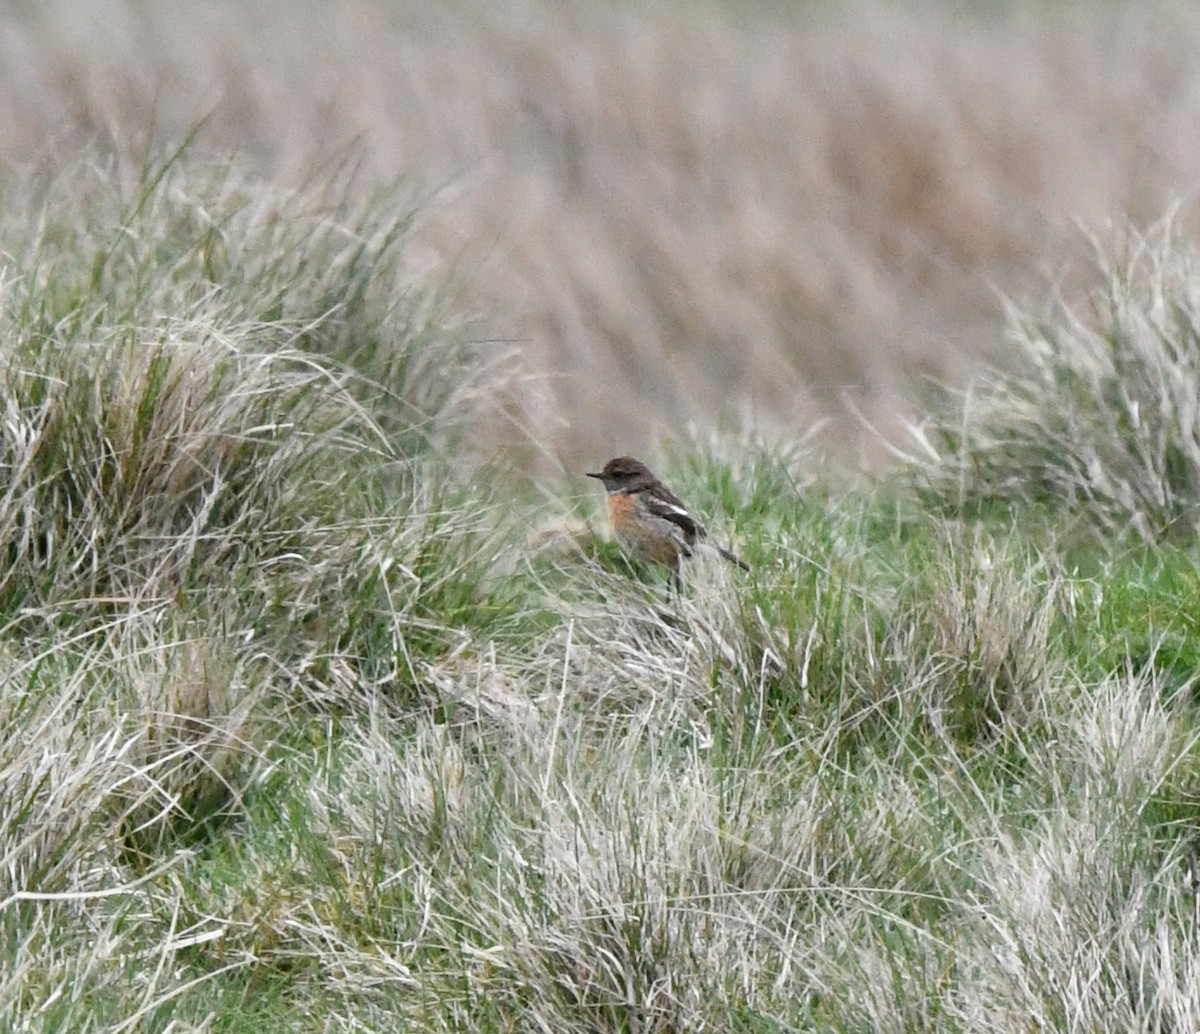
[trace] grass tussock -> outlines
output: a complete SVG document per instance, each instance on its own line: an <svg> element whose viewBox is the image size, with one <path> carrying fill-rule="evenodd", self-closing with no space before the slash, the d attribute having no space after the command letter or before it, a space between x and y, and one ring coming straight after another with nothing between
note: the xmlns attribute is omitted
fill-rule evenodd
<svg viewBox="0 0 1200 1034"><path fill-rule="evenodd" d="M435 317L442 302L409 276L401 256L411 212L377 201L351 222L338 176L298 194L266 196L232 170L196 163L184 149L142 168L142 178L126 183L123 168L80 165L15 189L26 202L37 197L42 218L0 220L5 263L0 311L0 463L5 475L0 504L0 636L4 643L0 771L5 807L0 823L0 927L6 942L28 953L3 983L4 1012L43 1016L50 1029L154 1025L180 995L246 966L250 953L182 978L178 960L211 939L214 927L185 904L184 874L198 854L216 852L248 813L248 795L269 782L289 740L311 743L337 711L383 697L396 712L435 695L414 673L461 642L465 625L504 617L488 581L498 541L487 492L434 466L433 459L470 416L462 411L476 368L465 366L451 388L438 384L441 362L465 362L466 350L454 326ZM212 235L194 233L201 211Z"/></svg>
<svg viewBox="0 0 1200 1034"><path fill-rule="evenodd" d="M1052 507L1074 523L1106 535L1131 535L1152 541L1186 536L1196 528L1200 502L1200 427L1197 405L1200 371L1195 343L1200 325L1193 247L1169 220L1146 236L1131 233L1112 259L1100 259L1106 286L1095 294L1087 312L1064 306L1049 317L1037 320L1015 314L1009 334L1020 355L1017 371L986 377L960 396L960 404L933 431L918 429L919 441L936 456L928 500L968 510Z"/></svg>
<svg viewBox="0 0 1200 1034"><path fill-rule="evenodd" d="M916 692L910 703L915 720L928 724L936 735L970 739L999 731L1011 722L1020 725L1037 720L1051 685L1047 683L1062 604L1063 577L1052 569L1055 562L1013 554L1017 546L994 543L979 535L957 542L950 536L939 541L929 563L930 581L912 584L913 595L902 604L906 620L893 622L888 652L910 671L898 681Z"/></svg>
<svg viewBox="0 0 1200 1034"><path fill-rule="evenodd" d="M395 600L442 591L448 576L428 577L422 567L436 566L442 526L452 523L436 494L456 489L422 468L422 459L470 419L470 394L491 370L485 358L472 365L458 329L439 320L437 291L410 280L402 252L412 212L387 205L352 208L340 170L290 196L264 196L229 168L200 168L180 152L143 168L144 178L127 184L122 166L66 168L37 190L27 184L22 200L40 199L40 220L6 226L14 259L5 273L5 347L0 358L5 484L0 520L9 544L0 589L14 611L75 604L92 611L185 600L235 622L260 622L249 601L279 617L281 607L310 628L332 623L350 577L380 592L403 571L408 586L395 586ZM462 368L455 379L441 375L446 363Z"/></svg>

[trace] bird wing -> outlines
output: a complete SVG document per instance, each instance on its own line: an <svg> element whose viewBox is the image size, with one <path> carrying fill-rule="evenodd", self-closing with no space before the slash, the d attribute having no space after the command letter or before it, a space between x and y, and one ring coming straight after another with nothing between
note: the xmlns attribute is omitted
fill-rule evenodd
<svg viewBox="0 0 1200 1034"><path fill-rule="evenodd" d="M668 492L664 492L660 495L647 493L646 504L648 511L653 515L669 521L681 528L686 542L690 544L698 538L703 538L708 534L703 525L691 515L681 502Z"/></svg>

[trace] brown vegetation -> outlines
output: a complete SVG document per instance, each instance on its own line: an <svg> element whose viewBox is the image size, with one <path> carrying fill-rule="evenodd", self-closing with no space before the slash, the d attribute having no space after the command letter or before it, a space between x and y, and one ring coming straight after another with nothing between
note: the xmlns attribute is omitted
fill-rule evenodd
<svg viewBox="0 0 1200 1034"><path fill-rule="evenodd" d="M979 358L1003 359L1001 293L1038 298L1068 275L1078 240L1074 221L1102 233L1107 221L1151 222L1176 198L1190 199L1198 160L1200 13L1170 4L1054 5L802 5L784 17L747 3L408 2L125 3L50 0L8 5L0 19L0 187L15 167L69 157L82 141L130 159L151 141L175 139L204 117L199 150L247 159L267 181L295 181L329 158L362 157L364 188L401 182L425 198L418 264L455 273L487 336L516 349L522 377L506 390L503 443L532 442L541 454L577 465L720 424L792 436L825 416L854 442L851 408L882 425L911 413L914 377L961 378Z"/></svg>

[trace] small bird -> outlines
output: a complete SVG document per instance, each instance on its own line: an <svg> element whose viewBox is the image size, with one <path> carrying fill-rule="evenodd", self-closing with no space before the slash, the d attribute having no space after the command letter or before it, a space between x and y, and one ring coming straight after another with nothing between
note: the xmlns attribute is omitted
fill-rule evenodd
<svg viewBox="0 0 1200 1034"><path fill-rule="evenodd" d="M680 558L690 558L700 544L715 550L723 557L744 570L750 570L749 565L730 551L707 541L707 530L676 496L641 462L628 456L611 459L600 472L588 472L587 476L602 480L607 492L607 506L614 533L623 546L635 555L669 568L676 588L680 586Z"/></svg>

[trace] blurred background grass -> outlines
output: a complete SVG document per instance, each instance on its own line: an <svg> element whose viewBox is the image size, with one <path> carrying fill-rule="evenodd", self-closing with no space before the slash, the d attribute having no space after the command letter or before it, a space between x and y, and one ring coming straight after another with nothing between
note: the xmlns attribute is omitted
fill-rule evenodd
<svg viewBox="0 0 1200 1034"><path fill-rule="evenodd" d="M419 230L404 252L413 268L456 272L461 309L479 316L483 347L517 360L497 364L485 448L537 466L578 465L717 427L755 427L769 437L796 435L828 419L822 441L832 452L873 463L883 455L865 422L886 434L918 413L923 379L961 383L982 362L1005 362L1003 296L1036 302L1059 290L1073 298L1090 280L1078 223L1102 235L1107 223L1145 225L1182 200L1181 233L1196 225L1189 206L1200 161L1200 10L1179 3L632 3L337 0L322 3L39 0L0 7L0 182L49 175L85 148L136 159L202 124L192 151L249 164L253 174L290 189L333 161L361 165L350 190L399 190L417 197Z"/></svg>

